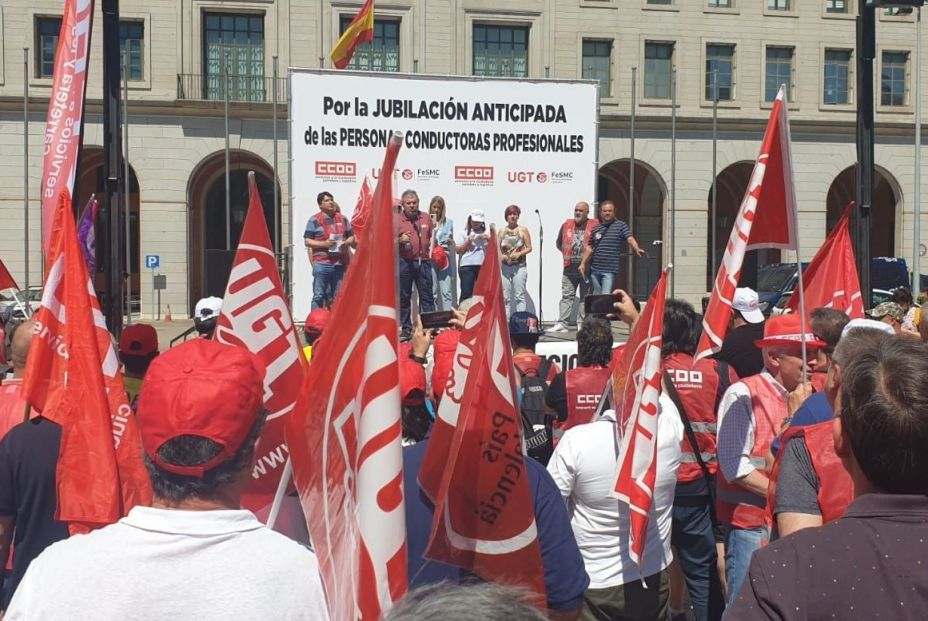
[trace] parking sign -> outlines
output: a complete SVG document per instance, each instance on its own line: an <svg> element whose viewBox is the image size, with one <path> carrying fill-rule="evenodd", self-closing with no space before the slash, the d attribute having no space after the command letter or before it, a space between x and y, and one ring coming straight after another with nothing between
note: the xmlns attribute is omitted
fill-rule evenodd
<svg viewBox="0 0 928 621"><path fill-rule="evenodd" d="M145 260L146 268L151 269L156 269L160 267L160 255L146 255Z"/></svg>

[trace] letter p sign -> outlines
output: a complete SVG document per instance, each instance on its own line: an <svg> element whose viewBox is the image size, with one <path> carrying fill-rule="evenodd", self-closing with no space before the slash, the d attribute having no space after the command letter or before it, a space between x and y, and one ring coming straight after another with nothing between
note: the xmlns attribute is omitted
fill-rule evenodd
<svg viewBox="0 0 928 621"><path fill-rule="evenodd" d="M145 265L147 269L156 269L160 267L160 255L146 255L145 260Z"/></svg>

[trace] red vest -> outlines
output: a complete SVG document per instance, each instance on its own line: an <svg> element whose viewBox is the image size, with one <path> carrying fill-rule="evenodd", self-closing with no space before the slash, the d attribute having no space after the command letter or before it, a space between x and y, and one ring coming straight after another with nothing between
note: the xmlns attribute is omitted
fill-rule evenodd
<svg viewBox="0 0 928 621"><path fill-rule="evenodd" d="M683 353L676 353L664 358L664 366L676 389L694 432L701 455L711 474L716 474L718 466L716 454L717 434L717 412L720 380L717 369L718 361L707 358L694 362L693 357ZM681 460L678 472L678 481L684 482L694 481L703 476L688 438L684 435L681 446Z"/></svg>
<svg viewBox="0 0 928 621"><path fill-rule="evenodd" d="M328 240L332 234L341 234L345 240L346 228L345 218L339 213L335 213L333 217L333 224L329 224L327 215L320 210L315 216L317 222L323 230L324 236L323 240ZM322 263L347 264L351 256L346 252L338 253L338 259L335 258L335 253L329 253L328 250L315 250L313 253L313 260Z"/></svg>
<svg viewBox="0 0 928 621"><path fill-rule="evenodd" d="M609 368L598 366L592 367L578 367L565 372L565 378L568 416L564 422L553 421L555 443L561 437L566 430L578 425L591 422L611 373Z"/></svg>
<svg viewBox="0 0 928 621"><path fill-rule="evenodd" d="M818 502L824 524L839 518L853 499L853 483L840 458L835 451L833 432L833 423L831 420L808 426L791 427L782 435L779 452L776 458L770 477L767 496L766 517L769 524L773 524L773 511L775 507L776 488L781 460L789 440L795 437L804 437L812 464L819 481Z"/></svg>
<svg viewBox="0 0 928 621"><path fill-rule="evenodd" d="M765 372L740 380L747 387L751 396L752 410L755 422L755 433L754 444L751 451L751 462L758 471L765 474L765 457L787 414L786 400L767 378ZM753 494L736 483L728 483L724 476L717 478L717 514L720 521L739 528L762 528L765 523L766 498Z"/></svg>
<svg viewBox="0 0 928 621"><path fill-rule="evenodd" d="M560 241L564 267L570 266L571 251L577 227L575 219L568 219L564 224L562 228L561 239ZM599 224L598 220L589 217L583 231L583 240L584 244L588 244L591 231Z"/></svg>

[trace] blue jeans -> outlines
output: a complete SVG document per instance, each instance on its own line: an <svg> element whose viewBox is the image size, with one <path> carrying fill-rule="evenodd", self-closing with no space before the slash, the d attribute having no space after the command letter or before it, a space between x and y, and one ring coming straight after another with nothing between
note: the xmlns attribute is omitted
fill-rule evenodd
<svg viewBox="0 0 928 621"><path fill-rule="evenodd" d="M723 615L724 603L717 568L717 552L709 504L710 496L706 495L682 496L675 498L672 514L672 524L671 543L676 549L675 553L685 578L697 621L719 621Z"/></svg>
<svg viewBox="0 0 928 621"><path fill-rule="evenodd" d="M449 261L449 266L442 270L438 270L433 267L432 275L433 281L433 293L436 309L444 311L452 310L452 275L453 269Z"/></svg>
<svg viewBox="0 0 928 621"><path fill-rule="evenodd" d="M611 294L613 290L613 285L615 278L615 273L609 272L604 272L590 271L589 275L593 288L592 294Z"/></svg>
<svg viewBox="0 0 928 621"><path fill-rule="evenodd" d="M414 282L417 289L419 298L419 312L434 312L432 277L432 261L427 259L423 260L399 258L400 310L400 321L403 335L407 336L412 332L411 309L411 296Z"/></svg>
<svg viewBox="0 0 928 621"><path fill-rule="evenodd" d="M527 270L526 265L512 264L504 264L502 266L502 280L503 298L506 305L505 309L507 318L509 317L512 311L512 307L515 306L515 312L526 311L526 300Z"/></svg>
<svg viewBox="0 0 928 621"><path fill-rule="evenodd" d="M725 556L728 587L728 606L732 605L735 600L748 573L753 553L760 548L765 538L765 533L763 528L749 529L731 527L726 535L725 545L726 549Z"/></svg>
<svg viewBox="0 0 928 621"><path fill-rule="evenodd" d="M336 296L345 272L345 266L340 264L328 264L316 262L313 265L313 295L311 305L312 310L325 306L331 306Z"/></svg>

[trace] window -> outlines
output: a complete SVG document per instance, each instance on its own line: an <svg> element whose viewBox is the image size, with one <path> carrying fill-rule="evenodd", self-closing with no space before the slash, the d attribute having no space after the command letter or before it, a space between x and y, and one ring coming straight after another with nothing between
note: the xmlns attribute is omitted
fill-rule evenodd
<svg viewBox="0 0 928 621"><path fill-rule="evenodd" d="M823 103L827 105L846 105L850 103L849 90L849 80L852 50L825 49L823 91Z"/></svg>
<svg viewBox="0 0 928 621"><path fill-rule="evenodd" d="M645 42L645 70L644 97L648 99L669 99L671 95L671 86L674 43L667 43Z"/></svg>
<svg viewBox="0 0 928 621"><path fill-rule="evenodd" d="M144 22L140 21L121 21L119 26L120 36L120 59L125 53L128 73L128 81L139 81L144 80L144 64L143 60L144 38Z"/></svg>
<svg viewBox="0 0 928 621"><path fill-rule="evenodd" d="M889 7L884 9L884 16L904 16L911 15L913 10L911 7Z"/></svg>
<svg viewBox="0 0 928 621"><path fill-rule="evenodd" d="M733 8L733 4L732 0L708 0L707 6L710 8Z"/></svg>
<svg viewBox="0 0 928 621"><path fill-rule="evenodd" d="M375 71L396 72L400 71L400 20L381 20L375 18L373 40L357 47L347 68L350 69ZM353 15L343 15L341 19L340 32L344 32L353 19Z"/></svg>
<svg viewBox="0 0 928 621"><path fill-rule="evenodd" d="M848 12L848 4L847 0L826 0L825 5L826 13L830 13L845 14Z"/></svg>
<svg viewBox="0 0 928 621"><path fill-rule="evenodd" d="M770 102L775 100L781 85L786 85L785 93L787 101L792 100L792 80L793 58L794 51L792 47L768 47L766 51L765 101Z"/></svg>
<svg viewBox="0 0 928 621"><path fill-rule="evenodd" d="M715 100L717 88L717 96L720 101L733 101L733 73L735 46L728 44L707 44L706 52L705 98L710 101Z"/></svg>
<svg viewBox="0 0 928 621"><path fill-rule="evenodd" d="M473 28L473 74L480 76L515 77L528 77L528 44L529 28L521 26L503 26L475 24Z"/></svg>
<svg viewBox="0 0 928 621"><path fill-rule="evenodd" d="M35 65L37 78L53 78L54 64L58 40L62 22L61 17L37 17L35 31L36 40L35 44L36 56Z"/></svg>
<svg viewBox="0 0 928 621"><path fill-rule="evenodd" d="M267 100L264 76L264 15L206 13L204 23L204 98L210 100L225 99L225 70L229 75L228 84L229 98L233 100L262 102Z"/></svg>
<svg viewBox="0 0 928 621"><path fill-rule="evenodd" d="M647 4L650 5L672 5L673 1L674 0L647 0Z"/></svg>
<svg viewBox="0 0 928 621"><path fill-rule="evenodd" d="M883 51L882 56L881 79L881 106L906 106L906 77L909 54L905 52L897 52Z"/></svg>
<svg viewBox="0 0 928 621"><path fill-rule="evenodd" d="M790 0L767 0L767 10L784 11L788 11L791 9L790 4Z"/></svg>
<svg viewBox="0 0 928 621"><path fill-rule="evenodd" d="M582 78L598 80L600 84L600 95L606 97L611 95L611 63L612 41L606 41L584 40L582 46Z"/></svg>

